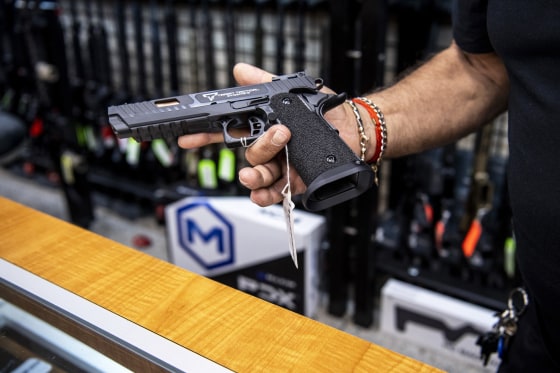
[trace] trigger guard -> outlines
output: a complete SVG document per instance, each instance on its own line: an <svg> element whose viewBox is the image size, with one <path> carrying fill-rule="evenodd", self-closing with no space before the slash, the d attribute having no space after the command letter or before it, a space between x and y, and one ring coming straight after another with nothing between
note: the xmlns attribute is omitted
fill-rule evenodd
<svg viewBox="0 0 560 373"><path fill-rule="evenodd" d="M248 131L250 132L249 136L238 137L234 137L229 134L228 128L231 123L236 121L232 119L223 124L223 134L225 143L228 148L245 147L249 146L264 133L266 126L265 122L260 118L256 116L252 116L247 119L250 130Z"/></svg>

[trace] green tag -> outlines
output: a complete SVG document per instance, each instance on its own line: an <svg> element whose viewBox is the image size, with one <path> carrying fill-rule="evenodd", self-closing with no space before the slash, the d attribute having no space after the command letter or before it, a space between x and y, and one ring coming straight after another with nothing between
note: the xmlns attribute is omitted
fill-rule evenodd
<svg viewBox="0 0 560 373"><path fill-rule="evenodd" d="M89 149L94 152L98 147L98 140L92 126L86 126L84 129L84 136Z"/></svg>
<svg viewBox="0 0 560 373"><path fill-rule="evenodd" d="M198 171L199 185L204 188L211 189L217 189L218 185L216 173L216 166L214 161L210 159L201 159L198 164Z"/></svg>
<svg viewBox="0 0 560 373"><path fill-rule="evenodd" d="M151 144L151 148L159 162L165 167L170 167L173 162L173 155L168 146L166 142L162 139L154 139Z"/></svg>
<svg viewBox="0 0 560 373"><path fill-rule="evenodd" d="M74 156L70 152L66 151L61 155L60 161L61 163L62 176L65 182L69 185L75 184L74 171Z"/></svg>
<svg viewBox="0 0 560 373"><path fill-rule="evenodd" d="M137 166L139 162L140 150L140 143L133 139L134 138L129 138L128 141L126 149L126 159L127 163L133 166Z"/></svg>
<svg viewBox="0 0 560 373"><path fill-rule="evenodd" d="M196 177L198 170L199 153L197 149L190 149L185 151L184 156L184 168L187 175L187 177Z"/></svg>
<svg viewBox="0 0 560 373"><path fill-rule="evenodd" d="M505 240L504 249L504 270L508 276L508 277L513 278L515 275L515 261L516 243L514 238L509 237Z"/></svg>
<svg viewBox="0 0 560 373"><path fill-rule="evenodd" d="M86 147L87 143L85 130L84 126L78 123L78 124L75 125L76 138L79 146L82 147Z"/></svg>
<svg viewBox="0 0 560 373"><path fill-rule="evenodd" d="M224 148L220 150L219 154L218 175L219 179L228 182L232 182L235 180L236 160L235 154L230 148Z"/></svg>

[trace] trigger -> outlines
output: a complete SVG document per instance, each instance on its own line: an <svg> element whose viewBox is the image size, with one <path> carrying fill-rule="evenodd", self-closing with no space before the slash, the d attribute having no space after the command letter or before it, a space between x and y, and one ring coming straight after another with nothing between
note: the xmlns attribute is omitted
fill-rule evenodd
<svg viewBox="0 0 560 373"><path fill-rule="evenodd" d="M250 128L250 137L258 137L264 133L265 127L265 123L261 118L254 116L248 118L248 120Z"/></svg>

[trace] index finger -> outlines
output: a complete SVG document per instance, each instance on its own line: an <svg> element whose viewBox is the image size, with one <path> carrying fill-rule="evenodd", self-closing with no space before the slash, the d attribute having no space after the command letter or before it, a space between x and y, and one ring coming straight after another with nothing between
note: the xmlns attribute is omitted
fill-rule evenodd
<svg viewBox="0 0 560 373"><path fill-rule="evenodd" d="M233 74L237 82L241 85L245 85L258 84L268 82L270 82L275 75L268 72L252 65L244 63L239 63L234 66Z"/></svg>
<svg viewBox="0 0 560 373"><path fill-rule="evenodd" d="M273 125L247 149L245 156L246 160L253 166L266 163L273 159L286 145L290 139L291 134L288 128L282 125Z"/></svg>
<svg viewBox="0 0 560 373"><path fill-rule="evenodd" d="M203 132L205 133L199 133L187 135L180 136L178 139L178 144L181 148L188 149L200 148L200 147L214 143L220 143L224 142L223 132L217 133Z"/></svg>

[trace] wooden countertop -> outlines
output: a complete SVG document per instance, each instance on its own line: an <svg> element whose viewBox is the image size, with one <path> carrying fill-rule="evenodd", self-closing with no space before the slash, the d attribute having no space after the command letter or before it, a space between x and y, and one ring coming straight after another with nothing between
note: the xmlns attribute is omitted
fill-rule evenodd
<svg viewBox="0 0 560 373"><path fill-rule="evenodd" d="M435 372L439 370L341 331L218 283L137 251L68 223L0 197L0 257L7 261L156 333L161 336L234 371L243 372L298 372ZM126 365L122 357L112 355L111 347L102 352ZM97 343L96 348L104 349Z"/></svg>

